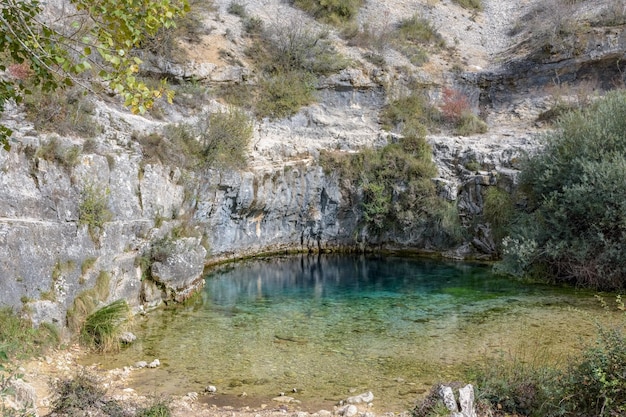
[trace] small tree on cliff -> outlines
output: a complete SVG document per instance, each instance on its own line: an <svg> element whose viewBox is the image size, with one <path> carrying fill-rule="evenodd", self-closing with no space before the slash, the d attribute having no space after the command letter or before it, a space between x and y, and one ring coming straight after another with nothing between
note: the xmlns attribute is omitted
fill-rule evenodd
<svg viewBox="0 0 626 417"><path fill-rule="evenodd" d="M24 95L31 94L30 87L35 86L47 92L78 83L89 89L99 80L105 89L122 97L126 106L136 113L141 113L151 107L155 99L165 95L170 99L171 93L163 83L154 89L149 87L135 77L142 62L135 52L146 38L155 35L160 28L173 27L175 19L185 13L189 8L187 0L70 0L59 7L63 10L53 10L38 0L0 0L0 69L4 74L0 76L0 114L10 100L19 103ZM8 138L12 132L5 126L0 126L0 146L8 149Z"/></svg>

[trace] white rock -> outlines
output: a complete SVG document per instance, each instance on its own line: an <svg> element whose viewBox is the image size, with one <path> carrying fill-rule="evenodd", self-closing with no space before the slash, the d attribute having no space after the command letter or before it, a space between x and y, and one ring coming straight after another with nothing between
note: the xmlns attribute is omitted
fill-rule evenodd
<svg viewBox="0 0 626 417"><path fill-rule="evenodd" d="M278 396L273 398L272 399L272 400L277 402L284 403L290 403L296 400L292 397L288 396Z"/></svg>
<svg viewBox="0 0 626 417"><path fill-rule="evenodd" d="M148 363L145 361L139 361L134 364L134 367L139 368L144 368L148 366Z"/></svg>
<svg viewBox="0 0 626 417"><path fill-rule="evenodd" d="M445 405L447 409L453 413L459 412L458 407L452 388L448 386L441 385L438 392Z"/></svg>
<svg viewBox="0 0 626 417"><path fill-rule="evenodd" d="M345 400L349 404L354 404L369 403L373 401L375 396L373 394L370 390L369 392L360 394L359 395L350 397Z"/></svg>
<svg viewBox="0 0 626 417"><path fill-rule="evenodd" d="M353 417L357 415L358 411L357 407L355 405L351 404L344 407L340 410L340 414L345 417Z"/></svg>
<svg viewBox="0 0 626 417"><path fill-rule="evenodd" d="M463 417L477 417L477 415L474 406L474 394L473 385L469 384L459 390L459 400Z"/></svg>
<svg viewBox="0 0 626 417"><path fill-rule="evenodd" d="M213 393L217 392L217 388L215 386L211 385L210 385L205 388L205 392Z"/></svg>
<svg viewBox="0 0 626 417"><path fill-rule="evenodd" d="M160 366L160 362L159 359L155 359L155 360L148 364L147 367L150 368L156 368Z"/></svg>
<svg viewBox="0 0 626 417"><path fill-rule="evenodd" d="M120 340L122 343L129 344L134 342L138 338L131 332L125 332L120 335Z"/></svg>

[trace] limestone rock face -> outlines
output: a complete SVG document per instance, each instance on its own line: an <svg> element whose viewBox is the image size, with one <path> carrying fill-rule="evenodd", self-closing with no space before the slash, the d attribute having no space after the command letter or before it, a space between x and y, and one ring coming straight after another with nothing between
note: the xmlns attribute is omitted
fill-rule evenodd
<svg viewBox="0 0 626 417"><path fill-rule="evenodd" d="M188 298L193 293L203 286L202 274L206 255L206 251L197 238L185 238L174 241L166 258L161 261L153 263L151 270L151 276L153 280L164 288L166 295L166 300L173 299L174 301L181 302Z"/></svg>

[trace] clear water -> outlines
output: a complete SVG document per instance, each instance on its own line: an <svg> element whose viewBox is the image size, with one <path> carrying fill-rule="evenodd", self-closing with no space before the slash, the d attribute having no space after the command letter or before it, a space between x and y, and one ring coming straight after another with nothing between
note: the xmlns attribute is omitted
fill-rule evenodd
<svg viewBox="0 0 626 417"><path fill-rule="evenodd" d="M300 408L309 411L329 409L341 399L370 390L375 394L375 411L401 411L407 409L436 382L463 379L467 368L483 362L488 357L511 357L557 362L593 339L595 332L588 314L597 314L599 306L591 294L549 286L525 284L493 275L487 266L408 258L355 256L308 255L253 260L232 265L208 276L203 294L186 305L157 311L139 320L134 330L140 340L118 354L86 358L87 362L99 362L108 367L119 367L160 358L161 368L140 370L133 372L133 387L142 394L179 395L192 391L200 392L210 383L218 388L218 395L203 396L202 400L213 404L258 407L262 404L277 405L270 400L282 392L301 401Z"/></svg>

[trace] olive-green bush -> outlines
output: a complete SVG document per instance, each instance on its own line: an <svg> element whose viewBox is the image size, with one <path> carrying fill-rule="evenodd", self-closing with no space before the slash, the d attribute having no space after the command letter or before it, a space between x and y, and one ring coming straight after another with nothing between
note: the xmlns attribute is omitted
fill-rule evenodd
<svg viewBox="0 0 626 417"><path fill-rule="evenodd" d="M560 118L554 131L546 136L543 149L528 159L523 166L520 188L526 205L512 216L516 221L510 227L510 235L503 240L504 254L503 270L521 275L534 275L552 280L605 289L623 289L626 285L626 148L626 92L614 92L585 110L571 112Z"/></svg>

